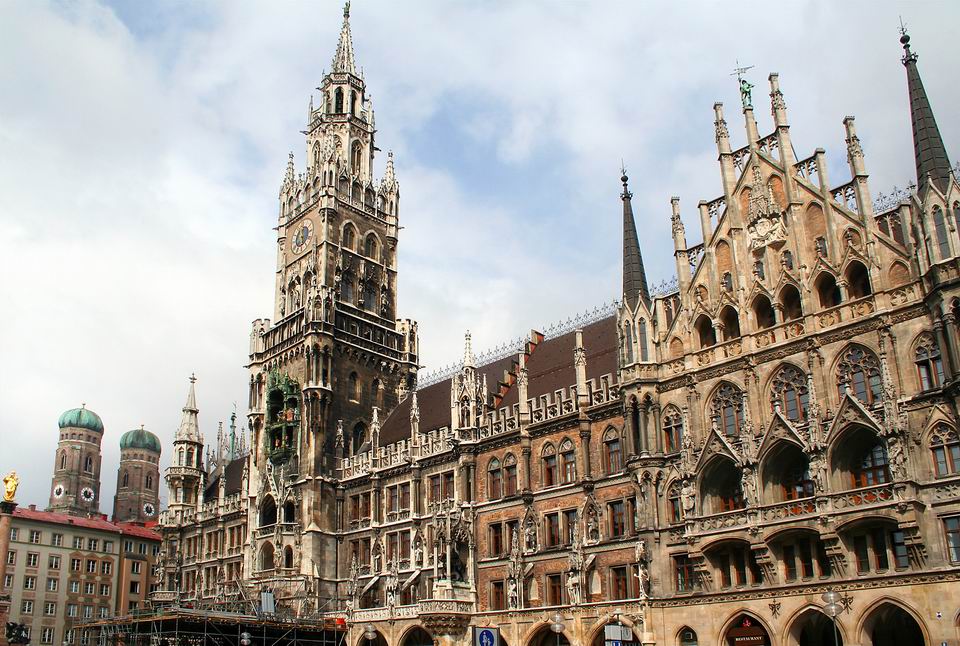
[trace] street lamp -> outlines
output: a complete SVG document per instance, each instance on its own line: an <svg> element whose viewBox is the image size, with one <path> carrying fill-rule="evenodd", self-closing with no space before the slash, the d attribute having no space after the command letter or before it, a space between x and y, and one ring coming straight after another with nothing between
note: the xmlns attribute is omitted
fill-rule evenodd
<svg viewBox="0 0 960 646"><path fill-rule="evenodd" d="M250 633L246 632L242 632L240 635L240 646L251 646L251 637Z"/></svg>
<svg viewBox="0 0 960 646"><path fill-rule="evenodd" d="M371 623L367 623L364 627L364 636L371 644L377 637L377 633L375 627Z"/></svg>
<svg viewBox="0 0 960 646"><path fill-rule="evenodd" d="M563 631L565 627L563 620L563 618L558 611L553 617L550 625L550 629L556 634L556 642L557 646L561 645L560 644L560 636Z"/></svg>
<svg viewBox="0 0 960 646"><path fill-rule="evenodd" d="M837 615L842 611L842 606L840 605L841 595L837 592L833 590L829 590L822 594L821 598L825 604L822 611L829 616L832 620L834 631L834 646L839 646L839 637L836 619Z"/></svg>

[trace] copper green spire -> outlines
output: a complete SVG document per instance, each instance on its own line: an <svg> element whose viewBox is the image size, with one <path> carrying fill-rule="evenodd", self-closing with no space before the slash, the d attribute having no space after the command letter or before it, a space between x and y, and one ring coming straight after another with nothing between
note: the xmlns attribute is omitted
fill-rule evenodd
<svg viewBox="0 0 960 646"><path fill-rule="evenodd" d="M917 67L917 55L910 50L910 37L902 27L900 41L905 51L902 61L906 69L907 75L917 174L918 190L922 194L926 186L928 177L941 192L947 190L951 168L947 153Z"/></svg>
<svg viewBox="0 0 960 646"><path fill-rule="evenodd" d="M623 185L623 191L621 195L623 203L623 297L627 305L632 309L636 307L639 297L649 308L650 298L645 273L631 202L632 194L627 187L628 178L625 173L625 169L622 169L621 181Z"/></svg>

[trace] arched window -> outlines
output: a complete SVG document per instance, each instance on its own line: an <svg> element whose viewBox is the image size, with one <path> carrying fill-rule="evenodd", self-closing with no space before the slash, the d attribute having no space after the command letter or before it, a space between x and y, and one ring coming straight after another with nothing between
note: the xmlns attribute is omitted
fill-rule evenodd
<svg viewBox="0 0 960 646"><path fill-rule="evenodd" d="M610 475L622 472L623 464L620 436L618 430L611 428L605 432L603 441L604 447L603 455L605 472Z"/></svg>
<svg viewBox="0 0 960 646"><path fill-rule="evenodd" d="M89 473L93 473L94 464L92 456L85 456L84 465L84 471Z"/></svg>
<svg viewBox="0 0 960 646"><path fill-rule="evenodd" d="M183 447L178 450L178 465L181 466L185 466L184 457L185 455Z"/></svg>
<svg viewBox="0 0 960 646"><path fill-rule="evenodd" d="M960 472L960 440L956 431L942 424L935 428L931 436L930 445L933 453L936 475L938 477L953 475Z"/></svg>
<svg viewBox="0 0 960 646"><path fill-rule="evenodd" d="M776 321L774 311L770 301L766 296L761 294L754 299L752 307L755 319L757 323L758 329L764 329L775 326Z"/></svg>
<svg viewBox="0 0 960 646"><path fill-rule="evenodd" d="M745 508L745 501L742 489L740 471L729 458L714 458L705 470L701 479L703 512L719 513L741 509Z"/></svg>
<svg viewBox="0 0 960 646"><path fill-rule="evenodd" d="M355 283L352 273L348 272L344 272L341 282L341 302L354 305L356 300Z"/></svg>
<svg viewBox="0 0 960 646"><path fill-rule="evenodd" d="M289 500L284 503L283 508L283 523L292 523L296 522L296 508L295 503L291 500Z"/></svg>
<svg viewBox="0 0 960 646"><path fill-rule="evenodd" d="M716 344L716 335L711 319L705 315L701 315L697 320L695 324L695 328L698 336L700 348L706 348L711 347Z"/></svg>
<svg viewBox="0 0 960 646"><path fill-rule="evenodd" d="M784 416L791 421L798 422L806 419L807 409L809 402L809 394L806 375L799 369L791 365L786 365L775 374L771 383L771 407L775 409L779 407Z"/></svg>
<svg viewBox="0 0 960 646"><path fill-rule="evenodd" d="M383 384L379 379L375 379L372 383L372 389L375 399L375 404L379 411L384 411L384 388Z"/></svg>
<svg viewBox="0 0 960 646"><path fill-rule="evenodd" d="M837 380L839 392L841 396L845 393L845 389L848 384L855 396L866 405L872 405L881 397L881 382L879 361L873 353L860 346L851 346L843 355L837 369Z"/></svg>
<svg viewBox="0 0 960 646"><path fill-rule="evenodd" d="M368 282L364 287L362 303L362 307L367 310L376 310L377 304L377 291L374 285Z"/></svg>
<svg viewBox="0 0 960 646"><path fill-rule="evenodd" d="M556 486L558 483L558 465L556 452L553 444L546 443L541 452L542 464L543 486L546 487Z"/></svg>
<svg viewBox="0 0 960 646"><path fill-rule="evenodd" d="M669 453L679 451L682 446L684 428L683 425L683 418L679 410L671 407L667 409L661 419L665 452Z"/></svg>
<svg viewBox="0 0 960 646"><path fill-rule="evenodd" d="M153 489L153 479L152 474L148 474L145 479L145 488L148 490L152 491Z"/></svg>
<svg viewBox="0 0 960 646"><path fill-rule="evenodd" d="M638 342L640 354L640 360L644 362L649 361L647 342L647 331L645 319L640 319L637 326L638 334Z"/></svg>
<svg viewBox="0 0 960 646"><path fill-rule="evenodd" d="M679 633L679 646L698 646L699 644L697 634L693 629L684 626Z"/></svg>
<svg viewBox="0 0 960 646"><path fill-rule="evenodd" d="M872 294L872 290L867 269L862 263L855 261L849 264L846 271L846 278L848 285L848 290L850 298L862 298Z"/></svg>
<svg viewBox="0 0 960 646"><path fill-rule="evenodd" d="M670 524L679 524L682 520L682 505L680 489L680 483L674 482L668 489L668 506L667 513Z"/></svg>
<svg viewBox="0 0 960 646"><path fill-rule="evenodd" d="M334 112L339 114L344 112L344 99L343 92L342 88L338 87L335 91L334 96Z"/></svg>
<svg viewBox="0 0 960 646"><path fill-rule="evenodd" d="M128 472L124 472L122 476L122 482L121 486L124 487L128 487L129 485L129 476Z"/></svg>
<svg viewBox="0 0 960 646"><path fill-rule="evenodd" d="M365 242L364 255L372 259L379 261L379 245L376 237L372 232L366 237Z"/></svg>
<svg viewBox="0 0 960 646"><path fill-rule="evenodd" d="M260 525L262 527L275 525L277 521L277 508L274 499L268 495L264 500L261 506L259 517Z"/></svg>
<svg viewBox="0 0 960 646"><path fill-rule="evenodd" d="M292 548L289 546L284 547L284 569L293 569L294 565L294 556Z"/></svg>
<svg viewBox="0 0 960 646"><path fill-rule="evenodd" d="M351 372L348 377L348 394L351 400L351 401L358 402L361 397L361 385L358 376L356 372Z"/></svg>
<svg viewBox="0 0 960 646"><path fill-rule="evenodd" d="M932 212L938 252L940 260L944 260L950 257L950 250L948 234L948 230L946 224L946 220L943 212L939 206L935 206Z"/></svg>
<svg viewBox="0 0 960 646"><path fill-rule="evenodd" d="M724 383L717 390L713 398L711 416L718 429L725 435L731 437L738 435L743 419L743 395L741 390L732 384Z"/></svg>
<svg viewBox="0 0 960 646"><path fill-rule="evenodd" d="M266 541L261 549L260 558L260 570L262 571L275 570L274 553L274 549L273 545L270 541Z"/></svg>
<svg viewBox="0 0 960 646"><path fill-rule="evenodd" d="M504 459L503 464L503 492L504 496L511 496L517 494L517 467L516 458L511 454L507 454Z"/></svg>
<svg viewBox="0 0 960 646"><path fill-rule="evenodd" d="M500 460L496 458L492 458L488 465L488 500L495 500L503 497L503 474Z"/></svg>
<svg viewBox="0 0 960 646"><path fill-rule="evenodd" d="M887 451L882 442L878 441L863 452L861 460L852 467L852 484L853 488L866 487L886 483L890 481Z"/></svg>
<svg viewBox="0 0 960 646"><path fill-rule="evenodd" d="M623 346L624 364L627 365L634 363L633 340L633 336L631 330L631 326L630 322L625 322L623 328Z"/></svg>
<svg viewBox="0 0 960 646"><path fill-rule="evenodd" d="M355 250L356 240L356 229L350 224L344 225L341 243L341 247L351 250Z"/></svg>
<svg viewBox="0 0 960 646"><path fill-rule="evenodd" d="M798 466L789 470L783 474L782 484L784 500L796 500L810 497L814 495L815 491L815 487L809 471L808 464L806 467Z"/></svg>
<svg viewBox="0 0 960 646"><path fill-rule="evenodd" d="M366 429L364 423L357 423L354 427L352 433L352 439L351 443L352 447L352 453L355 455L360 452L366 440Z"/></svg>
<svg viewBox="0 0 960 646"><path fill-rule="evenodd" d="M741 337L739 322L739 317L737 311L732 307L728 306L723 309L720 315L720 319L723 325L724 342Z"/></svg>
<svg viewBox="0 0 960 646"><path fill-rule="evenodd" d="M943 382L943 370L940 349L931 335L925 333L918 343L915 354L915 363L917 367L921 390L925 391L939 387Z"/></svg>
<svg viewBox="0 0 960 646"><path fill-rule="evenodd" d="M192 467L197 466L195 462L195 452L193 448L189 448L187 452L187 465Z"/></svg>
<svg viewBox="0 0 960 646"><path fill-rule="evenodd" d="M842 299L839 288L833 275L825 271L817 277L815 284L815 288L817 292L820 306L823 308L831 308L840 305Z"/></svg>
<svg viewBox="0 0 960 646"><path fill-rule="evenodd" d="M61 452L60 457L60 464L59 468L61 469L65 469L67 464L67 456L66 452Z"/></svg>
<svg viewBox="0 0 960 646"><path fill-rule="evenodd" d="M360 174L362 157L362 144L358 141L354 141L351 151L351 170L353 175L356 176ZM354 198L358 200L361 198L361 193L355 191Z"/></svg>
<svg viewBox="0 0 960 646"><path fill-rule="evenodd" d="M796 287L788 284L781 290L779 298L783 308L784 320L788 321L802 318L803 314L800 294Z"/></svg>
<svg viewBox="0 0 960 646"><path fill-rule="evenodd" d="M568 438L560 444L560 455L561 481L565 484L575 482L577 477L576 472L576 458L573 444Z"/></svg>

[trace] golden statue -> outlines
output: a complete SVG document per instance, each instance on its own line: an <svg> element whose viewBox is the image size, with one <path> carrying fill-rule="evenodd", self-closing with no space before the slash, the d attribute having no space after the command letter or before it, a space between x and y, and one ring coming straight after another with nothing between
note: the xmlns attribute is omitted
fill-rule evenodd
<svg viewBox="0 0 960 646"><path fill-rule="evenodd" d="M20 481L15 471L12 471L3 478L4 490L3 500L6 502L13 502Z"/></svg>

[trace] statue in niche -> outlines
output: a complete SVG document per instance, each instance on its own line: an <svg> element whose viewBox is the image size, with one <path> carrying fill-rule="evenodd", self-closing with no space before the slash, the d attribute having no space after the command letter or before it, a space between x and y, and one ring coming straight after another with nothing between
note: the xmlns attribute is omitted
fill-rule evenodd
<svg viewBox="0 0 960 646"><path fill-rule="evenodd" d="M532 516L528 516L524 526L524 531L525 549L527 553L537 551L538 547L536 523Z"/></svg>
<svg viewBox="0 0 960 646"><path fill-rule="evenodd" d="M695 500L696 496L695 489L689 481L684 481L684 482L681 488L681 502L685 516L692 515L695 509Z"/></svg>
<svg viewBox="0 0 960 646"><path fill-rule="evenodd" d="M576 569L571 568L567 575L566 583L569 601L570 601L571 605L578 605L582 603L581 590L580 574Z"/></svg>
<svg viewBox="0 0 960 646"><path fill-rule="evenodd" d="M509 609L516 609L520 607L519 598L519 589L517 579L512 576L508 581L508 598L507 600Z"/></svg>

